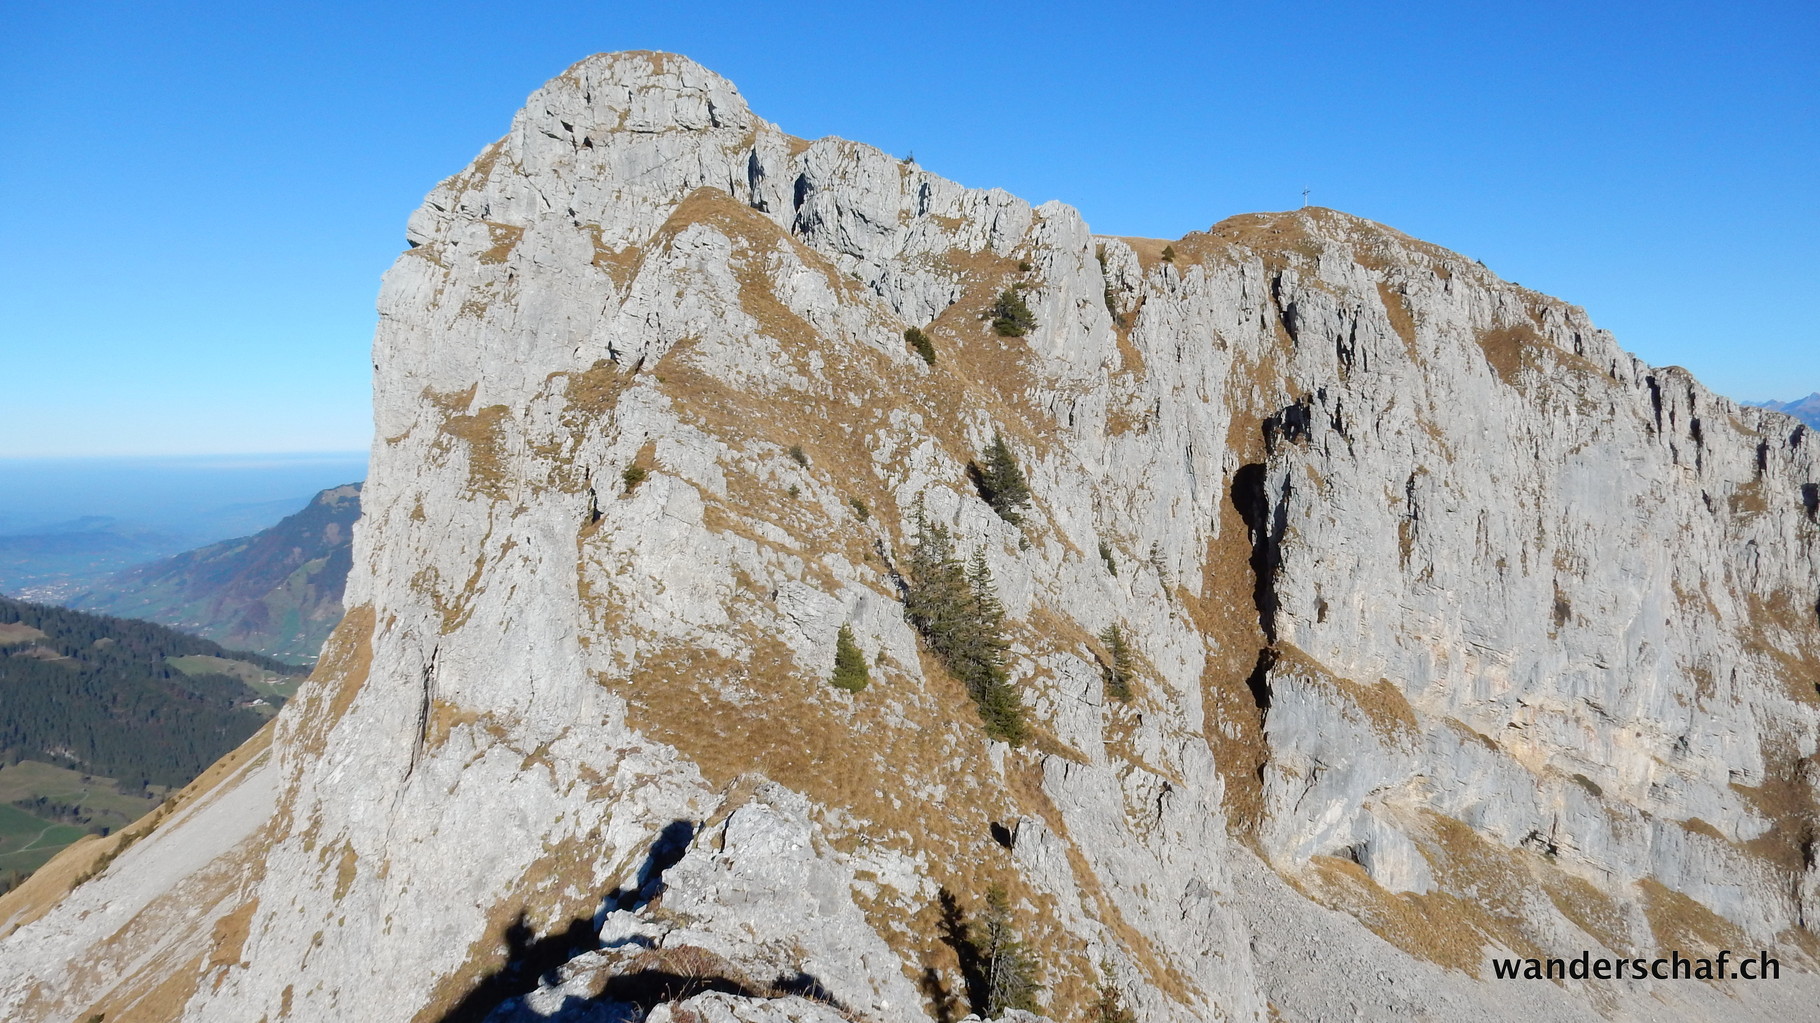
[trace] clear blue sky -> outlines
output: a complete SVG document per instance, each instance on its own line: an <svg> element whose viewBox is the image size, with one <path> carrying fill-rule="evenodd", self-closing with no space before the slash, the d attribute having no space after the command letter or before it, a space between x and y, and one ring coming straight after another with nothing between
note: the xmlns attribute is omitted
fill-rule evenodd
<svg viewBox="0 0 1820 1023"><path fill-rule="evenodd" d="M402 246L404 220L429 189L501 133L527 93L589 52L647 47L688 54L733 80L761 115L802 136L836 134L872 143L963 183L1076 204L1097 232L1174 237L1239 212L1297 206L1300 194L1477 257L1504 276L1580 304L1646 360L1686 365L1720 391L1744 398L1795 397L1820 388L1819 288L1820 5L1805 3L1350 3L1060 4L584 3L8 3L0 6L0 192L6 198L0 268L0 456L346 450L368 443L368 352L378 278Z"/></svg>

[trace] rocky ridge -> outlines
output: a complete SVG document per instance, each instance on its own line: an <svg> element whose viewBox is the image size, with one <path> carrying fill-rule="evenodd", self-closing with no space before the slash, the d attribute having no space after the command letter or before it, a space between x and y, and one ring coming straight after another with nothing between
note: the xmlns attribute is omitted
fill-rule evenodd
<svg viewBox="0 0 1820 1023"><path fill-rule="evenodd" d="M962 187L861 144L794 139L753 115L729 83L681 57L636 52L585 59L532 96L506 136L429 196L380 295L373 458L342 623L310 684L262 737L136 831L76 848L0 905L0 1011L10 1018L283 1019L954 1019L969 1003L959 931L994 881L1014 892L1018 926L1045 969L1047 1014L1078 1017L1105 962L1140 1019L1794 1019L1815 995L1813 781L1820 685L1815 440L1793 419L1716 397L1682 371L1644 366L1574 307L1498 279L1471 260L1329 209L1236 217L1172 243L1094 236L1072 208ZM983 553L1012 624L1012 672L1034 730L1021 748L988 742L962 690L921 647L901 612L901 574L918 512ZM1631 954L1772 947L1788 966L1775 984L1490 982L1490 955ZM1020 452L1035 497L1020 529L982 502L964 471L998 432ZM1100 636L1118 623L1138 653L1134 699L1108 698ZM851 695L825 683L844 624L871 661L871 688ZM1017 286L1039 325L1025 337L997 337L981 314ZM934 339L933 366L903 344L910 325Z"/></svg>

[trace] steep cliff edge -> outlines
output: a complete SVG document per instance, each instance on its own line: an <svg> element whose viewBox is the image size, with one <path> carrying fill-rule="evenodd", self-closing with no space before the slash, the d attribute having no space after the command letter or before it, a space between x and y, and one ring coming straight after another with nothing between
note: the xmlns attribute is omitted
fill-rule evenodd
<svg viewBox="0 0 1820 1023"><path fill-rule="evenodd" d="M1071 208L963 188L860 144L793 139L752 115L730 84L681 57L641 53L590 57L534 94L506 137L430 194L380 295L373 457L342 624L270 742L202 780L165 817L0 901L0 1015L23 1019L483 1019L684 1017L921 1019L965 1014L973 969L960 930L1002 883L1058 1020L1081 1016L1104 961L1141 1019L1792 1018L1815 997L1814 762L1820 681L1817 441L1792 419L1715 397L1680 370L1645 367L1573 307L1497 279L1472 261L1329 209L1244 216L1171 243L1094 236ZM967 696L906 622L901 596L919 516L981 556L1007 613L1010 674L1032 734L1017 748L989 741ZM1786 966L1776 983L1490 981L1488 956L1699 953L1771 947ZM1034 496L1019 526L993 512L966 471L997 433L1018 453ZM872 683L857 694L827 684L843 624L866 655ZM1108 695L1106 631L1116 624L1134 649L1131 699ZM986 315L1008 288L1030 308L1036 329L1005 338ZM904 342L908 326L927 332L933 365Z"/></svg>

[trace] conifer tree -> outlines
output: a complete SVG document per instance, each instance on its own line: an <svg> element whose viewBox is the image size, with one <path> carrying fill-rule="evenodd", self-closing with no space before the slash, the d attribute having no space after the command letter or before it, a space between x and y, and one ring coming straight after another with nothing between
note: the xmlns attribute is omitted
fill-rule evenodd
<svg viewBox="0 0 1820 1023"><path fill-rule="evenodd" d="M904 337L908 345L929 365L933 366L936 361L936 355L932 340L925 332L913 326L906 329Z"/></svg>
<svg viewBox="0 0 1820 1023"><path fill-rule="evenodd" d="M920 508L917 513L917 532L908 566L911 585L906 597L906 616L946 663L959 643L966 628L965 615L970 599L965 573L954 553L952 536L944 526L929 523Z"/></svg>
<svg viewBox="0 0 1820 1023"><path fill-rule="evenodd" d="M1027 736L1021 701L1010 683L1006 662L1007 643L1003 636L1004 609L996 594L983 549L978 549L967 566L955 556L953 538L945 527L929 523L919 508L915 543L908 563L910 584L906 599L906 616L974 701L989 735L1017 746Z"/></svg>
<svg viewBox="0 0 1820 1023"><path fill-rule="evenodd" d="M975 942L984 960L986 1017L998 1017L1011 1008L1037 1012L1036 995L1041 986L1036 977L1036 965L1026 945L1018 939L1013 924L1009 897L1003 885L995 883L988 887L986 908L979 926L980 933Z"/></svg>
<svg viewBox="0 0 1820 1023"><path fill-rule="evenodd" d="M996 333L1004 337L1021 337L1036 327L1036 319L1016 287L1002 291L992 309L992 324Z"/></svg>
<svg viewBox="0 0 1820 1023"><path fill-rule="evenodd" d="M1115 623L1101 633L1100 639L1106 646L1110 661L1105 670L1105 681L1108 694L1122 701L1130 700L1132 693L1130 684L1134 676L1133 656L1121 628Z"/></svg>
<svg viewBox="0 0 1820 1023"><path fill-rule="evenodd" d="M1014 524L1022 523L1022 509L1030 502L1031 494L1027 480L1013 452L1001 433L995 430L993 438L983 455L984 464L978 468L978 482L983 497L1001 518Z"/></svg>
<svg viewBox="0 0 1820 1023"><path fill-rule="evenodd" d="M1110 961L1102 959L1100 963L1101 976L1096 986L1096 998L1089 1015L1089 1023L1136 1023L1135 1013L1125 1004L1123 993L1116 982Z"/></svg>
<svg viewBox="0 0 1820 1023"><path fill-rule="evenodd" d="M869 672L863 652L857 644L849 626L843 624L838 631L834 669L829 682L837 688L856 693L864 690L869 682Z"/></svg>

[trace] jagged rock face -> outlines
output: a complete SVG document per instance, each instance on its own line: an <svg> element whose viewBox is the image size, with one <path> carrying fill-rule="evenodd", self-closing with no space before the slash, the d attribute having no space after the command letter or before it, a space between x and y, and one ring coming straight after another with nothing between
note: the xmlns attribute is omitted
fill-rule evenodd
<svg viewBox="0 0 1820 1023"><path fill-rule="evenodd" d="M52 873L1 903L0 1009L21 1019L129 1009L156 1019L686 1019L957 1018L969 1009L958 934L995 880L1007 887L1059 1018L1088 1003L1104 961L1141 1019L1794 1017L1812 983L1528 985L1483 981L1489 955L1771 947L1789 963L1813 963L1812 777L1819 675L1814 440L1790 418L1737 405L1625 354L1578 309L1501 281L1470 261L1332 210L1238 217L1171 244L1094 236L1071 208L963 188L869 148L835 139L803 144L753 116L729 84L682 57L627 54L589 58L535 93L507 136L429 196L384 287L375 350L377 436L343 625L264 752L202 781L169 818L65 897ZM922 648L902 614L900 576L918 513L984 554L1010 619L1013 681L1031 711L1033 739L1015 750L988 741L962 690ZM1020 530L981 501L965 469L998 431L1020 452L1035 497ZM1099 635L1117 623L1138 653L1134 699L1107 698ZM872 685L853 695L826 684L842 624L868 655ZM1017 283L1039 324L1027 337L997 337L981 313ZM663 998L650 985L682 950L715 968ZM939 358L928 366L901 340L908 325L928 331Z"/></svg>

